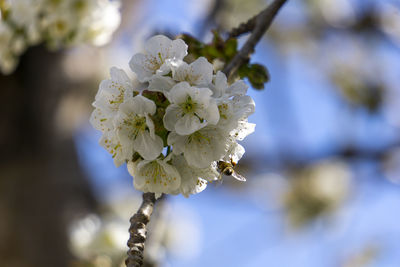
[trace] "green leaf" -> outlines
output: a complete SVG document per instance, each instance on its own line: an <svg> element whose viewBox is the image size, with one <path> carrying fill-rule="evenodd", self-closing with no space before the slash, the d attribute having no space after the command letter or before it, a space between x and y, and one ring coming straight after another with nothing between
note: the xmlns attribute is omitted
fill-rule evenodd
<svg viewBox="0 0 400 267"><path fill-rule="evenodd" d="M233 38L231 38L226 41L224 51L225 58L228 62L230 60L236 55L237 51L237 39Z"/></svg>
<svg viewBox="0 0 400 267"><path fill-rule="evenodd" d="M251 64L245 64L243 65L239 68L237 72L240 78L243 79L249 76L250 70L251 72L250 65Z"/></svg>
<svg viewBox="0 0 400 267"><path fill-rule="evenodd" d="M238 74L241 79L248 78L248 80L253 88L259 90L264 89L264 84L269 81L270 76L268 71L267 68L260 64L246 64L241 66L238 70Z"/></svg>
<svg viewBox="0 0 400 267"><path fill-rule="evenodd" d="M267 69L267 68L262 65L258 64L251 64L249 68L248 74L247 77L249 81L254 89L260 89L258 90L264 89L264 84L269 81L270 77L269 73Z"/></svg>

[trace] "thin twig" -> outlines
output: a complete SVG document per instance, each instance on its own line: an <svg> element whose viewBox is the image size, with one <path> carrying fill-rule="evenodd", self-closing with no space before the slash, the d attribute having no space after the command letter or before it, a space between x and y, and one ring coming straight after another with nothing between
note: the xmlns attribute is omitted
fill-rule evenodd
<svg viewBox="0 0 400 267"><path fill-rule="evenodd" d="M255 27L257 18L262 14L260 13L259 13L253 17L246 22L241 23L238 27L232 29L229 33L228 38L234 38L238 37L243 34L251 32Z"/></svg>
<svg viewBox="0 0 400 267"><path fill-rule="evenodd" d="M254 52L254 49L256 45L267 30L280 9L287 0L276 0L271 4L258 15L256 17L255 21L255 25L253 29L251 34L244 45L231 61L225 67L223 71L229 78L233 73L235 73L240 66L244 64L248 60L250 55Z"/></svg>
<svg viewBox="0 0 400 267"><path fill-rule="evenodd" d="M128 256L125 262L127 267L139 267L143 265L143 254L146 238L147 231L146 226L150 220L154 205L156 201L155 194L153 193L143 193L143 198L142 203L136 214L132 216L130 220L130 224L131 224L129 229L130 237L127 243L129 248L128 253L127 251Z"/></svg>

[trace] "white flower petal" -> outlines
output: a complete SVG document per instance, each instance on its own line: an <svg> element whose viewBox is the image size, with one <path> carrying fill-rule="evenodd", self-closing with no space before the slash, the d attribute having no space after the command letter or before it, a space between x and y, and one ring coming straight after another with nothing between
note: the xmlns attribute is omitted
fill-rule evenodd
<svg viewBox="0 0 400 267"><path fill-rule="evenodd" d="M225 74L223 72L219 71L218 71L214 79L214 84L216 84L212 87L211 88L213 91L213 97L218 98L222 97L225 93L227 86L228 88L227 78Z"/></svg>
<svg viewBox="0 0 400 267"><path fill-rule="evenodd" d="M184 153L185 157L185 158L190 166L191 166L199 168L204 168L210 165L210 164L214 159L212 151L204 149L200 152L201 151L196 152L199 153L196 155L193 150L193 152L188 152Z"/></svg>
<svg viewBox="0 0 400 267"><path fill-rule="evenodd" d="M176 122L183 116L183 112L181 108L177 105L176 104L172 104L167 107L163 120L164 123L164 127L169 131L174 131L175 129Z"/></svg>
<svg viewBox="0 0 400 267"><path fill-rule="evenodd" d="M171 194L175 192L179 187L181 182L181 177L179 173L174 166L170 165L164 160L158 160L150 161L145 160L138 162L128 162L128 170L134 179L134 184L135 188L144 192L153 192L157 194Z"/></svg>
<svg viewBox="0 0 400 267"><path fill-rule="evenodd" d="M132 126L125 123L126 118L127 118L126 114L119 112L115 118L114 121L114 127L116 130L116 135L121 145L132 150L133 151L134 150L133 145L133 141Z"/></svg>
<svg viewBox="0 0 400 267"><path fill-rule="evenodd" d="M190 69L189 64L183 61L180 61L176 62L170 63L172 71L172 76L174 80L180 81L184 82L182 81L190 82L189 78L190 74Z"/></svg>
<svg viewBox="0 0 400 267"><path fill-rule="evenodd" d="M185 81L192 85L202 85L207 86L211 83L212 79L213 68L211 64L204 57L200 57L189 65L185 62L178 62L174 64L171 64L173 74L173 78L178 81Z"/></svg>
<svg viewBox="0 0 400 267"><path fill-rule="evenodd" d="M190 82L191 84L200 85L208 85L212 82L213 68L212 64L208 62L206 58L202 57L200 57L192 63L190 65L190 75L191 73Z"/></svg>
<svg viewBox="0 0 400 267"><path fill-rule="evenodd" d="M124 163L128 160L132 158L133 152L133 150L131 150L126 146L122 146L119 141L116 137L114 133L111 132L103 134L99 141L99 144L103 147L111 154L114 161L115 166L118 167Z"/></svg>
<svg viewBox="0 0 400 267"><path fill-rule="evenodd" d="M137 171L137 166L139 162L145 162L145 160L142 161L138 160L136 161L128 161L127 164L127 169L130 175L134 177L136 177ZM140 187L140 182L139 185Z"/></svg>
<svg viewBox="0 0 400 267"><path fill-rule="evenodd" d="M176 39L178 40L173 40L169 51L169 58L183 59L187 54L187 51L188 47L185 42L181 39Z"/></svg>
<svg viewBox="0 0 400 267"><path fill-rule="evenodd" d="M111 116L118 111L120 104L124 102L125 99L133 96L133 83L123 70L113 67L110 71L111 79L103 80L100 84L98 93L96 95L95 101L92 105L103 110L104 113L109 113L110 117Z"/></svg>
<svg viewBox="0 0 400 267"><path fill-rule="evenodd" d="M140 82L146 82L151 78L155 71L154 69L149 68L149 65L147 57L143 54L142 53L141 53L134 54L129 63L129 65L131 69L135 74L136 72L137 77Z"/></svg>
<svg viewBox="0 0 400 267"><path fill-rule="evenodd" d="M249 123L246 121L240 121L239 124L238 128L234 130L234 135L236 139L237 140L241 141L242 140L247 136L255 131L255 126L257 125L253 123Z"/></svg>
<svg viewBox="0 0 400 267"><path fill-rule="evenodd" d="M167 95L168 99L171 103L175 103L177 104L185 102L187 99L188 95L193 94L194 94L194 89L186 82L180 82L173 87Z"/></svg>
<svg viewBox="0 0 400 267"><path fill-rule="evenodd" d="M245 151L244 147L237 143L236 140L232 140L232 141L228 150L224 158L222 159L226 162L230 162L231 160L235 163L238 163L240 159L241 159L245 152Z"/></svg>
<svg viewBox="0 0 400 267"><path fill-rule="evenodd" d="M211 96L213 93L210 89L206 88L196 88L196 90L192 90L191 96L195 102L199 104L201 108L207 108L210 102Z"/></svg>
<svg viewBox="0 0 400 267"><path fill-rule="evenodd" d="M210 103L207 108L206 110L207 114L204 118L207 120L208 124L216 125L218 122L220 118L219 110L217 105L214 99L210 99Z"/></svg>
<svg viewBox="0 0 400 267"><path fill-rule="evenodd" d="M179 190L180 193L186 197L189 197L189 195L198 193L202 191L206 188L207 184L207 180L212 181L216 179L219 175L215 168L210 165L209 167L205 168L194 168L188 165L184 157L180 155L172 157L172 163L176 168L180 174L181 178L181 184Z"/></svg>
<svg viewBox="0 0 400 267"><path fill-rule="evenodd" d="M164 93L165 92L169 92L174 85L176 84L174 80L171 78L167 76L154 75L149 82L149 86L148 86L147 90L151 91L155 91Z"/></svg>
<svg viewBox="0 0 400 267"><path fill-rule="evenodd" d="M250 96L246 95L244 96L237 96L233 98L233 101L235 116L237 120L247 118L247 117L255 112L255 102Z"/></svg>
<svg viewBox="0 0 400 267"><path fill-rule="evenodd" d="M131 113L138 114L143 116L147 114L153 115L156 111L156 107L155 103L151 100L141 95L138 95L134 97L127 100L122 104L120 105L120 109L127 114Z"/></svg>
<svg viewBox="0 0 400 267"><path fill-rule="evenodd" d="M163 62L162 61L169 57L169 53L170 47L172 44L172 40L167 37L163 35L157 35L152 37L146 42L145 47L147 54L151 56L157 60L161 63L160 66Z"/></svg>
<svg viewBox="0 0 400 267"><path fill-rule="evenodd" d="M192 114L185 114L183 117L179 118L175 125L175 131L180 135L187 135L192 133L200 129L206 125L206 122L202 123L200 121L198 117L197 117Z"/></svg>
<svg viewBox="0 0 400 267"><path fill-rule="evenodd" d="M184 148L184 155L189 165L194 167L201 168L205 168L210 166L211 162L221 159L225 155L228 148L228 138L224 134L224 132L214 127L206 127L192 134L186 138L186 142Z"/></svg>
<svg viewBox="0 0 400 267"><path fill-rule="evenodd" d="M226 89L226 94L230 96L242 96L246 94L247 92L248 87L246 83L242 80L238 80L240 81L236 81L236 82Z"/></svg>
<svg viewBox="0 0 400 267"><path fill-rule="evenodd" d="M147 127L148 127L151 138L155 139L155 129L153 120L152 120L148 114L145 114L146 122Z"/></svg>
<svg viewBox="0 0 400 267"><path fill-rule="evenodd" d="M138 133L137 137L133 140L133 144L134 148L144 159L148 160L152 160L158 157L162 151L163 147L163 143L162 139L158 136L156 135L154 139L150 136L150 133L146 131L143 131Z"/></svg>
<svg viewBox="0 0 400 267"><path fill-rule="evenodd" d="M159 68L155 73L155 74L160 76L168 74L170 72L171 68L170 64L167 62L164 63L163 62Z"/></svg>
<svg viewBox="0 0 400 267"><path fill-rule="evenodd" d="M172 150L174 154L178 155L182 153L183 153L185 144L187 139L187 137L183 137L174 132L170 132L167 139L167 142L169 146L173 146L173 150Z"/></svg>
<svg viewBox="0 0 400 267"><path fill-rule="evenodd" d="M215 78L215 86L222 89L223 87L224 89L228 87L227 78L225 74L221 71L218 71Z"/></svg>
<svg viewBox="0 0 400 267"><path fill-rule="evenodd" d="M125 72L125 71L116 67L111 67L110 72L111 79L121 84L123 84L127 83L127 84L131 83L131 81L130 79Z"/></svg>

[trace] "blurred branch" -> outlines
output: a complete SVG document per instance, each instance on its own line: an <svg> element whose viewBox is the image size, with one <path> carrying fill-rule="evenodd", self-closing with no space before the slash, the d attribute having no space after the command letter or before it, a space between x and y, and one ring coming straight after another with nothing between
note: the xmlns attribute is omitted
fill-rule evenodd
<svg viewBox="0 0 400 267"><path fill-rule="evenodd" d="M203 38L210 26L216 26L217 30L219 27L219 25L215 25L216 23L216 19L221 10L225 7L225 0L214 0L214 1L207 15L204 19L199 31L198 37L201 39Z"/></svg>
<svg viewBox="0 0 400 267"><path fill-rule="evenodd" d="M259 13L250 19L246 22L242 23L237 27L232 29L229 33L228 38L234 38L238 37L243 34L251 32L255 28L257 20L262 13Z"/></svg>
<svg viewBox="0 0 400 267"><path fill-rule="evenodd" d="M337 157L341 157L347 159L369 159L378 161L382 161L396 149L400 148L400 140L399 140L376 149L361 148L353 147L346 147L340 150L335 152L333 155Z"/></svg>
<svg viewBox="0 0 400 267"><path fill-rule="evenodd" d="M125 262L127 267L139 267L143 265L143 254L146 238L147 231L146 226L149 222L152 214L154 205L156 201L155 194L153 193L143 193L143 198L142 203L136 214L131 217L130 221L131 225L129 229L130 237L127 243L129 249L127 253L128 257Z"/></svg>
<svg viewBox="0 0 400 267"><path fill-rule="evenodd" d="M279 159L275 159L268 161L262 161L262 164L270 166L271 168L278 167L278 168L282 167L297 168L313 164L319 161L332 158L336 158L347 161L357 160L370 160L375 162L379 164L383 163L391 154L400 148L400 140L396 140L391 143L387 144L384 146L377 148L365 148L361 147L347 146L331 151L326 151L322 153L318 153L313 155L306 156L303 154L299 159L298 155L294 155L290 153L283 152ZM255 158L248 158L241 161L241 165L250 164L258 160Z"/></svg>
<svg viewBox="0 0 400 267"><path fill-rule="evenodd" d="M253 28L250 36L246 42L240 50L231 61L224 67L223 71L228 77L237 71L239 67L248 61L249 57L254 51L255 47L269 27L280 9L287 0L276 0L271 4L258 15L256 16L255 20L255 24ZM253 20L253 18L249 20Z"/></svg>

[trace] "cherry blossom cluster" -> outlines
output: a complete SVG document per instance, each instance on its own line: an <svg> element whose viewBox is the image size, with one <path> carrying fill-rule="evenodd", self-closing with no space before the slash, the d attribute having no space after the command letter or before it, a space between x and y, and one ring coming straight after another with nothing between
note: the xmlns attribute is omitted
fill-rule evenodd
<svg viewBox="0 0 400 267"><path fill-rule="evenodd" d="M110 70L111 78L102 81L93 104L95 108L90 119L93 126L103 134L99 142L113 157L115 165L119 166L126 162L128 170L134 178L134 187L144 192L153 192L157 194L181 194L187 197L205 189L207 183L221 179L221 171L218 167L218 162L237 162L244 153L244 149L238 142L254 131L255 125L247 121L248 116L255 112L255 104L252 98L246 94L248 86L241 80L229 84L224 73L220 72L214 73L213 66L203 56L189 64L183 60L187 54L187 46L182 39L172 40L160 34L149 39L145 45L145 52L134 55L129 63L130 68L136 75L133 80L121 69L114 67Z"/></svg>
<svg viewBox="0 0 400 267"><path fill-rule="evenodd" d="M43 42L47 44L49 48L56 49L61 47L75 45L81 43L89 43L95 45L102 45L107 43L110 39L112 34L119 25L120 21L119 2L106 0L1 0L0 5L1 14L0 19L0 72L7 74L11 73L15 68L18 62L18 57L24 52L27 47Z"/></svg>

